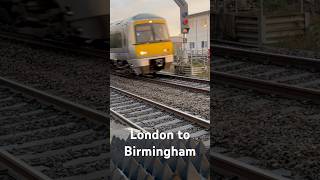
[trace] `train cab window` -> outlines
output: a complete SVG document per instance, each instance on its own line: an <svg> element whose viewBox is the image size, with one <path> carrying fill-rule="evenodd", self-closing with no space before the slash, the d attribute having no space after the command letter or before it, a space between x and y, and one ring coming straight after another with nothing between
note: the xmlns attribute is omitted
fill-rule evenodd
<svg viewBox="0 0 320 180"><path fill-rule="evenodd" d="M169 39L169 34L167 28L165 24L153 24L153 26L155 37L155 41L165 41Z"/></svg>
<svg viewBox="0 0 320 180"><path fill-rule="evenodd" d="M141 25L136 25L135 29L136 37L136 43L145 43L154 41L154 38L152 30L152 26L148 24L143 24Z"/></svg>
<svg viewBox="0 0 320 180"><path fill-rule="evenodd" d="M122 48L123 46L123 41L121 33L113 33L115 34L111 34L110 37L110 48Z"/></svg>
<svg viewBox="0 0 320 180"><path fill-rule="evenodd" d="M140 24L135 26L136 43L140 44L141 43L146 43L164 41L168 41L169 39L169 35L168 30L166 24L160 24L154 23L156 24Z"/></svg>

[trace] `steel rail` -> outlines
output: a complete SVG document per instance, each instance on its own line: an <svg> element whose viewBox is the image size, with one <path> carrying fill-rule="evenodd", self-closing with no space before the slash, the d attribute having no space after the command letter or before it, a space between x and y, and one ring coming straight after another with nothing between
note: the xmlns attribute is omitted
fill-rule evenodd
<svg viewBox="0 0 320 180"><path fill-rule="evenodd" d="M78 104L72 102L53 95L44 92L18 83L4 78L0 76L0 85L4 85L17 91L20 92L24 93L24 94L35 98L46 104L53 105L61 109L73 112L73 113L86 117L91 120L93 120L96 122L104 124L108 123L109 115L106 113L92 109L82 105Z"/></svg>
<svg viewBox="0 0 320 180"><path fill-rule="evenodd" d="M210 93L210 89L206 89L202 88L194 87L190 85L185 85L177 83L172 82L162 81L158 79L152 77L140 76L138 78L137 76L137 80L147 81L148 82L157 84L161 84L169 86L176 88L180 88L184 89L189 90L192 92L208 94ZM161 78L165 78L180 79L187 82L194 82L204 84L208 84L208 88L210 85L210 81L208 80L197 78L180 76L171 74L163 73L157 73L156 76ZM132 77L120 74L114 73L111 74L114 75L127 78L134 78L136 77Z"/></svg>
<svg viewBox="0 0 320 180"><path fill-rule="evenodd" d="M238 58L247 59L251 61L253 61L266 64L267 63L284 66L291 66L299 68L303 68L315 71L320 69L320 59L302 57L300 56L296 56L280 54L273 53L254 50L244 49L245 48L234 47L219 45L213 44L215 45L211 45L211 49L213 56L225 56Z"/></svg>
<svg viewBox="0 0 320 180"><path fill-rule="evenodd" d="M18 159L6 151L2 150L0 150L0 163L4 164L6 167L7 168L15 174L13 175L20 176L17 178L21 179L32 180L53 180L47 176L39 171L28 165L22 161Z"/></svg>
<svg viewBox="0 0 320 180"><path fill-rule="evenodd" d="M206 89L202 88L194 87L191 85L185 85L172 82L163 81L156 79L144 77L140 77L140 79L154 83L167 85L173 87L181 88L189 90L193 92L196 92L208 94L210 93L210 89ZM165 78L180 79L187 82L194 82L204 84L208 84L208 86L210 86L209 82L211 81L202 79L187 77L179 76L170 74L158 73L157 72L157 77Z"/></svg>
<svg viewBox="0 0 320 180"><path fill-rule="evenodd" d="M146 103L150 105L158 108L167 112L172 113L192 123L199 125L204 128L207 129L211 128L210 127L210 121L200 118L190 114L186 113L182 111L165 105L151 100L145 98L134 94L118 88L116 87L110 86L110 88L119 92L135 99L137 99Z"/></svg>
<svg viewBox="0 0 320 180"><path fill-rule="evenodd" d="M140 126L131 121L127 118L123 116L115 111L111 109L110 110L110 117L111 115L114 119L115 117L115 120L122 122L130 126L135 129L140 130L140 131L146 133L144 132L149 132Z"/></svg>
<svg viewBox="0 0 320 180"><path fill-rule="evenodd" d="M285 84L262 80L244 77L242 76L234 75L221 72L213 71L212 70L211 74L213 78L213 83L227 84L228 85L245 89L252 89L263 93L267 93L279 95L292 98L304 100L309 100L318 103L320 103L320 91L311 89L294 86L287 85Z"/></svg>
<svg viewBox="0 0 320 180"><path fill-rule="evenodd" d="M238 180L239 179L258 180L288 180L290 179L280 176L279 176L269 171L258 168L255 167L239 161L229 157L227 157L218 153L210 152L210 156L211 168L214 170L223 174L226 174L232 176L236 176Z"/></svg>
<svg viewBox="0 0 320 180"><path fill-rule="evenodd" d="M251 48L255 48L256 49L261 47L265 47L263 46L261 46L254 44L245 43L232 41L226 40L217 39L213 39L211 43L214 45L227 45L237 47Z"/></svg>
<svg viewBox="0 0 320 180"><path fill-rule="evenodd" d="M30 36L21 34L6 32L0 31L0 38L8 39L12 40L16 40L29 44L43 47L47 48L51 48L57 50L61 50L65 52L75 53L88 56L91 56L104 59L108 57L107 52L108 54L108 50L104 50L78 46L74 44L70 43L66 43L47 39L40 39Z"/></svg>
<svg viewBox="0 0 320 180"><path fill-rule="evenodd" d="M180 79L187 81L192 81L200 83L208 83L209 85L210 81L210 80L198 78L195 77L181 76L169 73L161 72L162 71L158 72L157 73L156 75L160 77L170 77Z"/></svg>
<svg viewBox="0 0 320 180"><path fill-rule="evenodd" d="M23 93L25 96L34 98L41 102L41 103L53 106L58 109L71 112L82 117L87 118L87 120L93 121L99 124L108 124L109 116L108 114L80 105L53 95L51 95L33 88L29 87L7 79L0 77L0 85L10 88L11 90L19 93ZM0 149L0 163L3 163L15 172L26 178L28 180L51 180L50 178L18 159L6 151Z"/></svg>

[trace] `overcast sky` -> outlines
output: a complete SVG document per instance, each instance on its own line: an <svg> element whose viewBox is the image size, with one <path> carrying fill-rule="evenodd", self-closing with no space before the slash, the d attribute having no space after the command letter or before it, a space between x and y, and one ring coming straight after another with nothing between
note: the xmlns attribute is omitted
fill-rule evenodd
<svg viewBox="0 0 320 180"><path fill-rule="evenodd" d="M180 13L179 8L173 0L111 0L111 11L110 9L111 17L111 22L124 19L135 15L141 13L150 13L158 15L165 18L168 23L170 34L172 36L180 34L180 23L179 25L180 17ZM189 14L191 14L209 10L210 8L210 0L187 0L189 7Z"/></svg>

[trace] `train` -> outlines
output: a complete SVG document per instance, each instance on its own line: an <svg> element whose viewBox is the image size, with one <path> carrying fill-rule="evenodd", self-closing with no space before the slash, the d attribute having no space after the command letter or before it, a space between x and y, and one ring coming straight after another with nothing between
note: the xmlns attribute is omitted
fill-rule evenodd
<svg viewBox="0 0 320 180"><path fill-rule="evenodd" d="M173 44L170 38L166 20L159 16L152 14L139 14L124 20L114 22L110 24L110 59L112 68L119 70L128 70L132 73L138 75L153 75L159 71L164 70L169 70L173 62Z"/></svg>
<svg viewBox="0 0 320 180"><path fill-rule="evenodd" d="M94 43L107 43L108 35L107 31L109 22L109 0L0 0L0 22L1 26L0 30L20 33L34 36L42 38L76 40L77 42Z"/></svg>

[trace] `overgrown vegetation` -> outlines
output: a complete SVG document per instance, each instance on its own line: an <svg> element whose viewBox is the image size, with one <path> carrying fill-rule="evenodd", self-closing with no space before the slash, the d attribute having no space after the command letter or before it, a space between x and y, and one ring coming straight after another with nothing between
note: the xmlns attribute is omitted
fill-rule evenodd
<svg viewBox="0 0 320 180"><path fill-rule="evenodd" d="M198 68L196 67L200 67L203 68L203 72L199 74L196 75L197 77L205 79L210 79L210 71L209 73L210 67L209 68L208 64L204 63L204 59L194 59L192 62L192 66Z"/></svg>
<svg viewBox="0 0 320 180"><path fill-rule="evenodd" d="M195 76L203 79L210 79L210 72L208 71L206 71L202 73Z"/></svg>
<svg viewBox="0 0 320 180"><path fill-rule="evenodd" d="M203 61L204 60L194 59L192 62L192 66L195 67L204 67L205 65Z"/></svg>

